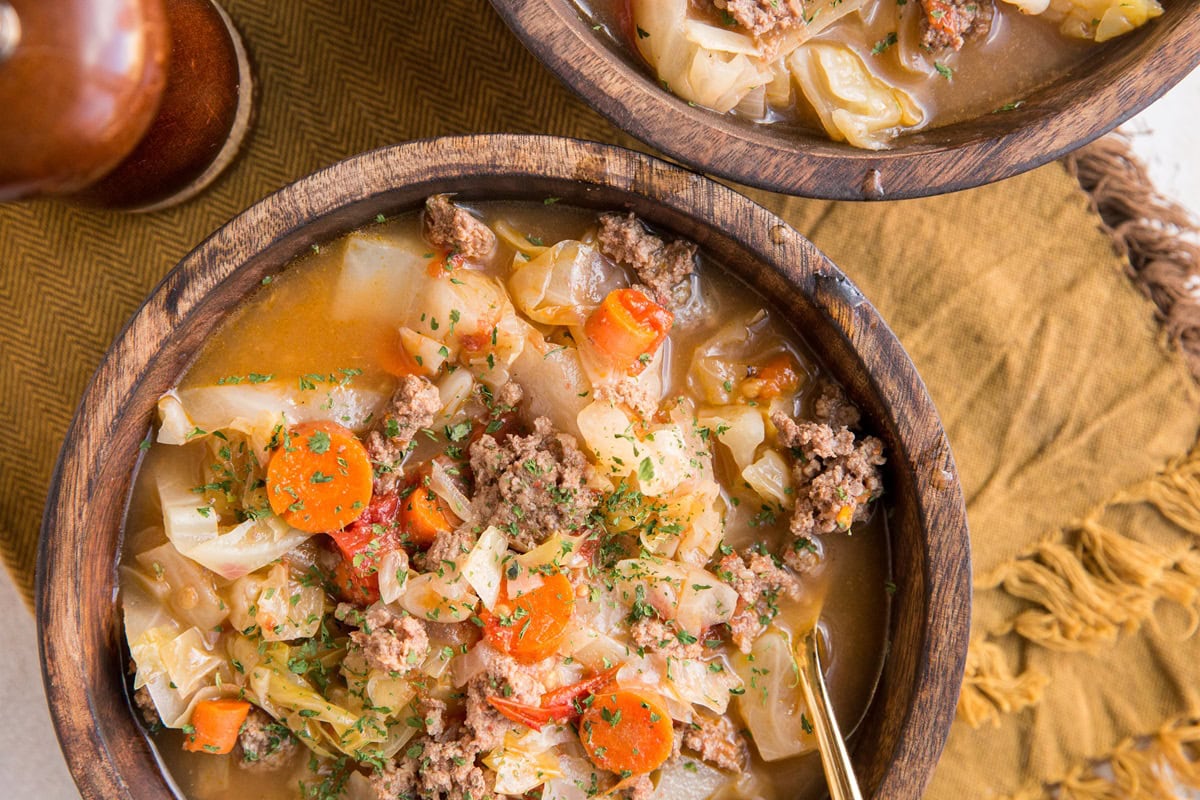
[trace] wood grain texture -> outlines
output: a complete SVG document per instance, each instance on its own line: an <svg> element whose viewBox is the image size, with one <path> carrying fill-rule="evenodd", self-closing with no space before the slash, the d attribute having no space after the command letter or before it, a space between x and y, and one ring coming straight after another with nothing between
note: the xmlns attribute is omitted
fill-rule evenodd
<svg viewBox="0 0 1200 800"><path fill-rule="evenodd" d="M126 701L119 607L113 602L121 520L141 441L153 422L155 402L173 384L233 307L298 255L374 219L415 209L430 193L452 191L470 200L563 198L565 203L594 208L629 208L659 228L690 238L783 310L860 407L888 449L888 509L896 584L889 651L879 692L851 747L868 797L909 800L920 797L943 745L955 708L967 646L970 609L970 560L964 504L949 447L935 410L906 353L865 297L812 244L764 209L711 180L644 155L615 147L549 137L496 135L444 138L385 148L354 157L289 186L245 211L194 250L159 285L107 354L83 398L60 456L44 518L38 565L37 612L48 700L67 761L85 798L167 798L170 793Z"/></svg>
<svg viewBox="0 0 1200 800"><path fill-rule="evenodd" d="M1148 106L1200 63L1200 3L1168 2L1163 16L1133 32L1098 47L1070 73L1027 96L1019 109L903 136L892 150L868 151L830 141L824 135L753 123L691 105L665 90L637 55L594 29L572 0L492 0L493 5L520 39L554 74L618 127L687 165L746 185L800 196L846 200L900 199L946 193L1003 179L1047 163L1101 136Z"/></svg>

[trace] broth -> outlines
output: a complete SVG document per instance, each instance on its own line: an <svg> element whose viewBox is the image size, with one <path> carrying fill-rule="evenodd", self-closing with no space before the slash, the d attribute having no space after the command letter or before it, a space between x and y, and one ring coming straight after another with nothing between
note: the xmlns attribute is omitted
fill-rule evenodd
<svg viewBox="0 0 1200 800"><path fill-rule="evenodd" d="M150 447L134 484L123 544L121 586L132 655L148 674L154 670L150 653L162 658L167 651L148 648L145 631L154 629L144 618L148 614L175 633L191 624L188 614L204 608L205 586L213 591L221 622L202 631L204 642L196 653L213 656L221 663L198 682L217 694L246 698L261 706L259 690L270 673L262 666L281 642L266 640L266 629L279 618L256 618L248 633L233 622L243 578L204 571L199 600L195 588L181 584L175 567L147 553L160 554L172 546L163 529L164 519L171 521L170 496L162 487L180 459L215 459L225 466L209 469L211 485L193 488L199 518L230 513L222 498L212 499L211 494L228 495L244 487L217 484L239 481L238 443L254 439L245 423L254 413L246 404L261 402L261 392L284 391L317 398L323 409L293 410L296 415L312 414L338 419L360 432L381 424L379 417L362 419L347 395L389 396L400 381L396 368L397 328L395 318L368 306L386 306L386 290L367 292L353 313L346 314L346 278L351 264L363 264L361 248L394 248L420 261L426 273L446 283L470 277L462 264L443 274L442 254L422 239L420 217L410 215L377 224L320 248L298 260L234 312L216 337L206 344L176 389L163 400L159 442ZM747 638L756 649L772 634L780 641L794 643L819 611L827 652L827 678L839 717L848 728L864 714L881 667L886 645L889 563L886 515L864 503L846 522L847 532L812 537L821 559L802 573L796 597L771 593L766 613L770 618L766 633L760 630ZM745 376L705 389L697 379L696 353L712 346L715 337L734 320L748 321L735 345L726 345L724 358L746 361L766 352L789 363L797 379L795 387L754 395L800 420L814 417L819 391L828 381L820 362L802 340L758 295L700 254L696 274L673 294L674 323L665 344L653 356L639 359L646 367L642 375L661 374L661 398L691 397L701 420L712 409L704 392L724 390L742 411L755 408L756 400L745 401L746 381L765 378L766 370L749 370ZM269 798L318 797L375 797L363 776L370 773L369 758L361 765L343 754L317 755L301 744L270 769L244 767L240 762L246 757L241 743L231 754L185 751L182 745L195 735L183 714L174 729L159 730L151 737L167 769L185 797L195 800L224 797L231 791ZM582 554L589 539L600 544L586 557L592 566L570 567L555 559L553 571L543 562L540 575L556 571L607 589L599 600L577 585L573 620L586 619L599 630L607 603L624 610L630 598L621 594L622 581L646 587L651 596L645 603L639 588L628 619L622 614L611 634L620 640L636 624L628 621L642 614L676 632L681 644L697 638L685 635L682 621L667 621L668 612L655 605L655 580L638 573L621 572L628 560L675 564L669 556L656 561L648 554L674 551L678 560L684 544L668 540L664 550L646 550L661 547L665 537L647 538L653 522L674 519L660 505L653 516L641 516L631 530L626 523L626 508L598 524L591 518L580 538L570 539L569 529L562 530L562 541L572 541ZM732 449L717 443L726 432L710 420L702 438L713 454L712 471L718 490L711 503L723 519L717 534L720 547L692 560L707 567L706 580L732 580L722 568L725 558L750 558L751 547L766 553L779 553L793 537L789 530L788 512L780 504L767 502L740 474ZM473 213L502 234L492 255L472 263L470 271L514 284L509 273L535 263L550 243L593 239L596 229L595 213L556 205L481 203ZM253 568L251 575L266 575L282 561L290 580L303 573L352 574L347 583L323 577L320 592L327 592L313 616L321 617L321 633L309 633L315 643L306 652L295 643L308 640L299 636L291 640L286 662L291 673L318 684L313 661L345 659L357 646L346 634L357 631L353 616L338 622L332 613L337 599L361 590L358 560L343 559L341 567L328 568L337 552L329 536L318 534L276 560L270 559ZM783 743L804 752L765 762L756 742L743 749L749 768L736 773L707 766L695 752L687 750L666 764L685 765L671 774L692 780L696 774L709 778L710 795L723 798L775 798L820 796L825 787L810 730L801 718L794 740ZM700 672L727 675L732 699L727 710L739 728L748 723L738 709L750 708L746 693L761 693L763 703L784 702L774 692L795 690L787 681L777 685L760 676L730 642L733 620L698 631L706 644L699 662L708 668ZM471 622L426 624L432 647L423 678L415 671L405 679L416 685L430 680L453 709L470 685L457 689L441 676L454 675L468 659L467 652L479 650L477 626L483 626L485 642L499 647L491 637L496 617L479 610L486 624L472 613ZM404 464L407 472L462 445L472 416L490 413L467 402L417 438ZM597 645L590 641L556 666L546 666L560 657L549 657L536 675L565 683L591 671L586 654ZM653 464L667 464L647 456L633 477L591 479L611 488L604 498L616 498L632 480L645 489L656 479ZM566 332L589 329L540 322L535 329L547 338L549 348L541 360L550 361L558 351L576 346ZM648 427L639 430L640 444L651 449L655 433L664 438L671 432L666 402L640 423ZM217 425L200 425L204 402L219 407L226 416L247 418L220 430L227 431L219 442L213 438ZM517 416L526 427L531 423L529 402L554 403L526 382L526 400ZM328 668L325 696L350 703L335 667ZM420 318L438 331L451 322L468 328L470 313L456 310L439 322ZM624 285L636 280L629 270L604 260L611 281ZM649 678L641 678L641 665L632 673L618 672L617 684L623 689L628 678L634 686L655 685ZM187 429L175 444L163 443L178 424L179 406L188 410ZM673 799L665 778L669 766L654 770L658 797ZM312 723L304 711L279 714L293 730ZM523 575L511 565L521 558L506 550L505 587ZM673 701L669 708L674 718L698 713L699 706ZM255 520L249 499L263 487L251 487L243 497L240 516ZM703 527L701 513L693 509L689 531L671 533L680 540ZM415 758L410 741L434 741L409 732L417 737L401 745L397 759ZM387 591L384 561L380 561L374 578L381 593ZM685 685L670 675L672 657L663 657L668 672L658 680L672 686ZM600 783L578 796L587 797L618 778L600 773ZM750 450L761 459L774 450L772 438ZM272 465L290 445L296 439L279 441L270 457ZM638 646L639 658L653 658L660 643ZM546 784L544 797L573 796L569 791ZM414 564L420 563L422 547L404 540ZM411 595L420 571L407 573L404 591ZM264 589L257 596L260 616L272 596ZM303 578L287 585L295 598L302 596ZM286 609L284 625L305 625ZM516 521L511 523L512 546L519 553ZM579 741L564 745L578 762ZM588 454L594 464L611 464L595 452ZM389 477L377 475L372 504L380 496L379 481ZM384 533L375 525L372 542L384 541ZM457 355L460 371L468 358L466 348ZM308 603L306 594L302 600L288 599L294 608ZM175 521L177 543L185 522ZM594 670L598 671L611 663L606 655ZM448 664L435 663L440 647ZM709 585L692 584L697 596ZM410 602L405 594L390 607ZM443 366L439 379L445 383L449 374ZM656 499L639 492L640 503ZM377 559L372 550L363 550L368 559ZM610 566L617 554L627 559ZM601 399L582 398L599 407ZM235 397L243 406L232 412ZM432 576L438 566L425 564ZM498 428L501 418L493 413L493 422ZM503 608L503 593L494 608ZM275 428L272 439L279 438L281 428ZM583 444L591 442L584 427ZM697 783L683 793L695 794ZM436 534L439 539L450 536L449 531ZM372 695L373 706L384 705ZM677 666L689 659L679 655ZM637 416L631 407L622 412ZM798 706L788 714L803 713ZM717 613L728 618L728 609Z"/></svg>
<svg viewBox="0 0 1200 800"><path fill-rule="evenodd" d="M961 49L922 47L922 0L898 3L888 0L846 4L857 9L811 36L797 50L828 45L831 59L834 53L847 57L840 69L857 59L863 71L862 84L876 82L876 96L871 102L895 106L894 94L913 106L913 118L903 121L885 115L874 117L855 105L849 85L842 97L800 81L800 76L821 72L832 85L840 79L819 62L800 66L782 60L806 34L767 35L757 40L707 0L681 0L689 19L706 22L721 32L745 34L740 45L758 41L762 71L769 85L765 104L754 90L764 79L747 78L734 93L739 102L715 89L709 94L701 83L673 82L646 47L652 37L642 26L647 15L640 0L577 0L582 13L622 48L633 53L665 86L687 100L756 121L822 135L868 148L886 147L889 140L904 133L963 121L1018 107L1028 95L1077 67L1096 50L1098 20L1078 31L1074 15L1062 21L1058 7L1069 2L1058 0L1042 16L1023 13L1016 5L996 0L991 24L982 32L968 36ZM1131 28L1162 12L1156 3L1139 1L1128 5ZM856 117L853 130L814 110L818 95L832 109L841 108ZM804 0L805 13L814 13L813 25L842 3ZM733 57L715 45L709 52L724 60ZM686 59L678 52L683 44L672 44L670 58ZM759 56L748 49L750 61L759 66ZM1126 13L1114 1L1111 15ZM719 95L723 103L708 102Z"/></svg>

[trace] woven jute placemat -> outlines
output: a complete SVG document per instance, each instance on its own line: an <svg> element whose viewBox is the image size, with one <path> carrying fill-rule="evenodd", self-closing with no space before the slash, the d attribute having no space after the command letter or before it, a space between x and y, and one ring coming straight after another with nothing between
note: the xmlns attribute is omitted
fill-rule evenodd
<svg viewBox="0 0 1200 800"><path fill-rule="evenodd" d="M944 417L967 494L977 574L974 637L959 718L929 796L946 799L1060 795L1074 798L1171 797L1158 765L1169 760L1180 780L1200 787L1190 750L1200 741L1200 642L1193 636L1200 607L1200 459L1192 454L1198 422L1193 370L1200 359L1197 304L1191 298L1197 255L1175 235L1185 220L1155 196L1119 144L1106 142L1075 158L996 185L949 196L895 204L851 205L750 193L815 241L866 291L909 349ZM418 3L225 0L253 59L259 96L251 135L235 165L205 195L179 208L139 217L40 201L0 207L0 553L21 592L30 597L41 511L55 458L71 414L104 350L153 285L188 251L228 218L288 182L355 152L408 139L467 132L538 132L630 143L556 81L525 51L483 0Z"/></svg>

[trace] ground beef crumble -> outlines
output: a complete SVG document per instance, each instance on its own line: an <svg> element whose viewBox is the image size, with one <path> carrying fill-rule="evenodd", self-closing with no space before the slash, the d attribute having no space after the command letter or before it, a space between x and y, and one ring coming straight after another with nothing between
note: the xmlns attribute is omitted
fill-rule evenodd
<svg viewBox="0 0 1200 800"><path fill-rule="evenodd" d="M416 701L416 710L428 736L437 739L444 736L447 730L447 705L443 700L425 695L420 695Z"/></svg>
<svg viewBox="0 0 1200 800"><path fill-rule="evenodd" d="M531 671L507 656L495 652L482 673L469 680L466 687L466 718L460 721L448 721L445 703L437 699L420 698L417 706L425 725L425 733L411 741L404 751L404 755L371 776L371 782L379 800L420 797L430 800L483 800L493 795L493 776L477 764L477 759L501 744L505 733L512 725L487 703L488 696L501 696L518 702L537 704L545 689Z"/></svg>
<svg viewBox="0 0 1200 800"><path fill-rule="evenodd" d="M779 443L796 454L793 475L796 500L790 527L797 540L848 528L865 517L869 510L868 502L883 492L879 468L885 461L882 442L874 437L857 438L847 425L856 423L858 415L831 385L825 385L815 405L815 420L797 422L781 412L771 415L778 432Z"/></svg>
<svg viewBox="0 0 1200 800"><path fill-rule="evenodd" d="M436 571L446 562L456 562L464 555L470 551L478 539L476 531L477 525L466 523L451 531L442 531L437 534L434 541L426 551L416 553L413 557L414 565L424 572Z"/></svg>
<svg viewBox="0 0 1200 800"><path fill-rule="evenodd" d="M400 673L405 672L423 663L430 653L430 643L423 621L411 616L397 616L386 608L376 607L367 612L361 619L360 629L350 632L351 646L360 649L369 668L389 673Z"/></svg>
<svg viewBox="0 0 1200 800"><path fill-rule="evenodd" d="M404 751L405 755L396 761L390 762L370 776L370 782L379 800L407 800L418 797L430 800L484 800L493 796L494 779L490 773L475 762L479 752L472 747L470 734L461 738L439 739L423 736L411 741Z"/></svg>
<svg viewBox="0 0 1200 800"><path fill-rule="evenodd" d="M240 764L248 768L269 770L282 766L288 762L298 746L298 742L287 727L273 719L270 715L258 708L252 708L239 734L238 744L241 754Z"/></svg>
<svg viewBox="0 0 1200 800"><path fill-rule="evenodd" d="M713 716L705 714L697 714L692 723L681 725L678 731L683 748L695 753L703 760L721 769L737 772L743 769L748 762L749 753L746 741L731 719L725 716Z"/></svg>
<svg viewBox="0 0 1200 800"><path fill-rule="evenodd" d="M409 450L411 442L419 431L430 426L442 405L438 388L427 378L408 374L402 378L399 386L391 398L380 422L367 436L366 444L369 457L375 469L375 494L383 494L394 487L400 464Z"/></svg>
<svg viewBox="0 0 1200 800"><path fill-rule="evenodd" d="M726 14L739 26L754 36L759 38L784 31L798 25L805 19L803 0L711 0L714 7Z"/></svg>
<svg viewBox="0 0 1200 800"><path fill-rule="evenodd" d="M432 245L468 260L483 260L492 253L496 245L496 236L489 227L470 213L454 204L448 194L433 195L427 199L423 219L425 236Z"/></svg>
<svg viewBox="0 0 1200 800"><path fill-rule="evenodd" d="M922 47L933 52L949 49L960 50L968 39L986 35L990 28L994 13L993 0L921 0L925 16L922 20Z"/></svg>
<svg viewBox="0 0 1200 800"><path fill-rule="evenodd" d="M781 597L795 599L799 597L800 585L796 577L778 565L772 557L753 548L745 554L729 553L718 562L717 575L739 594L738 607L729 622L732 642L744 653L750 652L754 640L762 633L778 611L777 602Z"/></svg>
<svg viewBox="0 0 1200 800"><path fill-rule="evenodd" d="M657 652L672 657L684 659L696 659L704 656L704 644L697 638L691 636L675 626L673 621L654 618L640 618L632 624L629 631L634 644L648 652Z"/></svg>
<svg viewBox="0 0 1200 800"><path fill-rule="evenodd" d="M597 242L601 253L618 264L632 269L654 300L662 305L672 305L672 289L684 281L694 272L697 248L694 243L684 240L668 242L649 232L633 213L625 214L609 213L600 216Z"/></svg>
<svg viewBox="0 0 1200 800"><path fill-rule="evenodd" d="M487 702L488 697L498 696L516 702L532 705L538 704L545 689L543 685L534 675L530 667L521 665L509 656L495 652L491 658L486 669L466 683L466 727L473 733L475 746L481 751L489 751L500 745L504 734L512 725Z"/></svg>
<svg viewBox="0 0 1200 800"><path fill-rule="evenodd" d="M143 685L133 693L133 702L146 724L152 731L162 727L162 722L156 707L147 687Z"/></svg>
<svg viewBox="0 0 1200 800"><path fill-rule="evenodd" d="M644 419L650 419L657 410L661 400L649 386L633 377L626 376L613 383L597 386L594 393L594 399L624 405Z"/></svg>
<svg viewBox="0 0 1200 800"><path fill-rule="evenodd" d="M550 419L540 417L535 420L533 433L527 436L510 434L501 441L488 434L483 435L470 446L470 463L476 484L472 505L481 526L494 525L507 532L516 546L527 549L559 532L580 530L585 525L589 514L598 502L597 492L586 485L589 464L572 435L554 432Z"/></svg>

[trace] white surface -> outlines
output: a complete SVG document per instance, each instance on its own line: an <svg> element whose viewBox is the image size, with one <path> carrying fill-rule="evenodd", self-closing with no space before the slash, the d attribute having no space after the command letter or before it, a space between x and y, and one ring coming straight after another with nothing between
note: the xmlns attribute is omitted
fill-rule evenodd
<svg viewBox="0 0 1200 800"><path fill-rule="evenodd" d="M1147 165L1155 184L1162 193L1177 200L1190 210L1194 219L1200 220L1200 164L1195 145L1200 135L1200 70L1196 70L1156 103L1121 128L1130 135L1134 150Z"/></svg>
<svg viewBox="0 0 1200 800"><path fill-rule="evenodd" d="M36 633L33 617L27 610L4 570L0 567L0 617L9 620L4 643L0 650L0 706L5 712L5 722L0 727L0 796L13 799L66 800L79 797L60 753L47 712L37 652Z"/></svg>
<svg viewBox="0 0 1200 800"><path fill-rule="evenodd" d="M63 800L79 797L60 756L45 705L33 621L5 573L0 568L0 618L12 620L0 654L0 706L5 712L5 721L0 730L0 797ZM1147 163L1161 191L1181 201L1200 219L1200 158L1196 158L1193 146L1200 128L1200 69L1124 128L1134 135L1134 147Z"/></svg>

